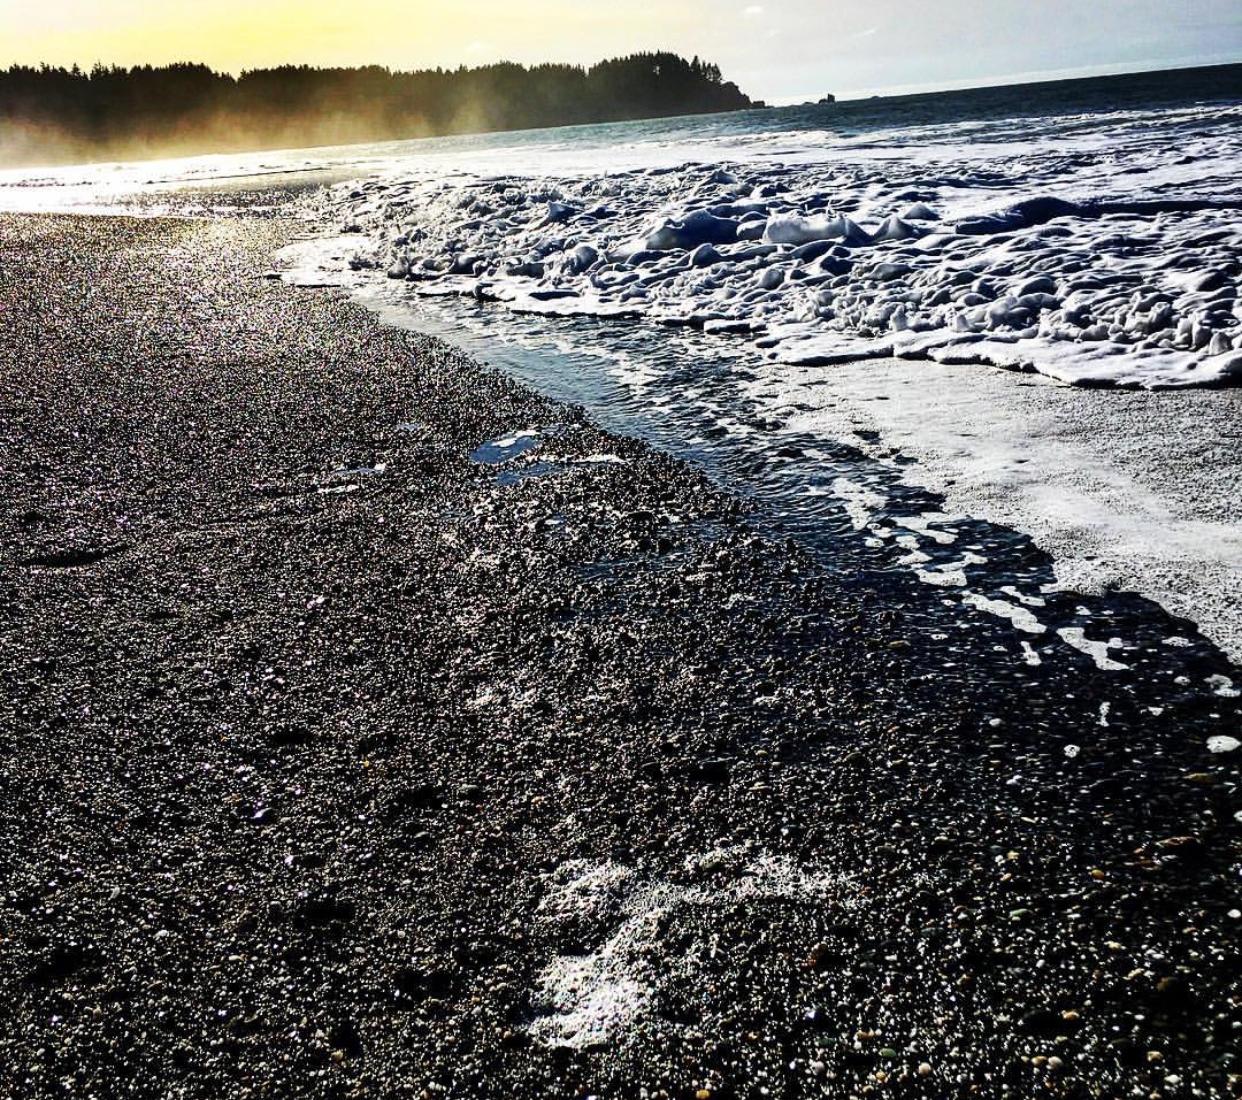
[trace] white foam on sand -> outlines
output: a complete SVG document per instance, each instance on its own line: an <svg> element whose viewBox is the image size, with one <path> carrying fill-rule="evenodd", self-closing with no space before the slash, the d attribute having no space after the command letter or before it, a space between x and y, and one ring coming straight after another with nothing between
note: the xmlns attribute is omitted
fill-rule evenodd
<svg viewBox="0 0 1242 1100"><path fill-rule="evenodd" d="M552 928L562 924L583 931L597 945L587 953L555 956L539 975L533 1001L540 1013L529 1029L533 1037L544 1045L583 1049L621 1043L648 1012L663 982L697 982L695 955L716 951L710 942L670 952L662 949L662 925L684 908L702 909L745 902L811 903L851 906L859 903L858 891L839 876L805 870L786 858L741 847L716 849L686 862L687 882L648 877L614 862L570 861L560 867L540 908L540 920Z"/></svg>
<svg viewBox="0 0 1242 1100"><path fill-rule="evenodd" d="M581 863L561 868L564 881L552 889L540 909L545 922L584 921L608 924L612 934L594 951L584 955L556 956L540 975L536 1001L546 1012L532 1026L533 1035L549 1045L583 1048L604 1044L626 1028L648 1003L652 994L651 978L642 965L643 947L655 938L653 924L672 900L666 897L667 890L640 883L631 869L612 863L593 864Z"/></svg>
<svg viewBox="0 0 1242 1100"><path fill-rule="evenodd" d="M1161 393L1072 390L1036 376L1016 385L1012 375L971 366L887 360L812 369L768 366L752 384L756 397L784 417L786 431L846 441L889 464L907 482L944 494L946 508L1025 532L1051 556L1059 588L1083 592L1132 591L1153 599L1171 613L1190 620L1235 661L1242 661L1242 449L1238 446L1242 391ZM1105 668L1123 664L1094 642L1062 635L1062 641L1087 651ZM857 482L851 486L856 525L865 526L871 519L859 511L874 491ZM1025 602L1038 622L1039 606L1015 592L1014 613ZM892 463L894 448L914 464Z"/></svg>
<svg viewBox="0 0 1242 1100"><path fill-rule="evenodd" d="M1043 634L1047 629L1030 610L1017 604L1002 600L989 598L977 593L968 593L963 596L963 603L995 616L1009 620L1017 629L1030 634Z"/></svg>

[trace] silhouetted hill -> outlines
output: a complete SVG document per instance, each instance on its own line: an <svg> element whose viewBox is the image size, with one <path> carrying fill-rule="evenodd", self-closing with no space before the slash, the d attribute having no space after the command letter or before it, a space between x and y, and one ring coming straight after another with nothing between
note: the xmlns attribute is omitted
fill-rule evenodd
<svg viewBox="0 0 1242 1100"><path fill-rule="evenodd" d="M355 69L291 66L243 72L237 79L199 64L125 68L97 66L91 70L16 66L0 73L0 161L7 164L130 157L257 148L306 146L736 110L754 104L711 63L659 51L610 60L591 66L494 64L482 67L399 72L376 66Z"/></svg>

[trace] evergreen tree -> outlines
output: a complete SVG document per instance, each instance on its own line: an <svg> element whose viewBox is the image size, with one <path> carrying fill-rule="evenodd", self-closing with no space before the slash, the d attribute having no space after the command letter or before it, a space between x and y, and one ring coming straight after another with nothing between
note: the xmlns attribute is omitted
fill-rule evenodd
<svg viewBox="0 0 1242 1100"><path fill-rule="evenodd" d="M193 63L126 68L96 64L91 69L17 66L0 71L0 159L5 163L120 157L282 146L300 146L537 127L745 109L753 104L734 84L723 82L719 67L695 57L690 62L670 52L653 52L604 61L590 67L561 64L527 66L503 62L481 67L397 72L382 67L326 68L292 65L243 72L236 78Z"/></svg>

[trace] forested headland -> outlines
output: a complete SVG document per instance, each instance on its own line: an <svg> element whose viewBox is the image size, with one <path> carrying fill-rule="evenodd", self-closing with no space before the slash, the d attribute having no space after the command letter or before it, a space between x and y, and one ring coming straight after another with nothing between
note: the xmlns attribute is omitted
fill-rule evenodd
<svg viewBox="0 0 1242 1100"><path fill-rule="evenodd" d="M481 67L401 72L377 66L358 68L281 67L246 71L235 77L192 62L165 66L71 68L15 66L0 72L0 165L135 158L249 149L308 146L609 121L744 109L756 105L712 63L657 51L604 61L592 66L500 63Z"/></svg>

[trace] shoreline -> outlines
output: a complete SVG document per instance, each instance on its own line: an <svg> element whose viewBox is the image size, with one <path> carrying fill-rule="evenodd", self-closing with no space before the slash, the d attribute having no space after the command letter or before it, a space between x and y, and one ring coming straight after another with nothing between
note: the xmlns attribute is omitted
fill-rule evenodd
<svg viewBox="0 0 1242 1100"><path fill-rule="evenodd" d="M336 292L298 291L260 277L295 225L0 215L0 284L10 338L0 350L5 438L0 662L7 671L4 845L8 865L0 956L5 1083L31 1098L81 1092L200 1096L447 1095L751 1096L755 1090L842 1097L887 1085L913 1097L1006 1084L1014 1097L1228 1088L1230 964L1239 797L1231 755L1204 747L1223 721L1199 698L1150 714L1141 677L1104 680L1087 658L941 685L952 646L915 635L901 616L917 582L871 573L828 574L796 546L759 537L751 508L679 461L594 427L583 410L552 402L432 340L386 327Z"/></svg>
<svg viewBox="0 0 1242 1100"><path fill-rule="evenodd" d="M909 359L863 359L826 366L802 367L755 358L754 365L737 360L739 408L772 424L775 435L797 444L856 447L887 473L868 488L884 497L888 479L936 496L955 520L979 521L1024 537L1050 558L1055 575L1029 597L1055 594L1148 599L1172 619L1186 622L1242 673L1242 520L1230 489L1242 474L1234 437L1242 403L1242 388L1161 390L1072 387L1037 372ZM402 302L401 284L347 268L354 237L310 238L280 251L276 272L287 285L308 290L339 289L387 323L418 331L429 324L452 341L458 296L435 297L424 301L449 307L439 321L419 313L419 301ZM463 327L457 341L486 357L485 339ZM524 374L511 349L497 348L490 353ZM640 336L654 347L666 330L645 325ZM559 370L570 375L577 365L566 357ZM564 318L547 319L552 338ZM570 344L582 337L571 332L561 337ZM862 525L864 535L883 508ZM559 389L574 396L572 383Z"/></svg>
<svg viewBox="0 0 1242 1100"><path fill-rule="evenodd" d="M1070 389L1032 372L1019 377L998 368L892 360L862 362L809 370L786 367L764 372L753 386L766 407L793 409L786 430L854 440L866 453L891 464L898 455L903 481L943 495L947 509L1022 532L1053 559L1059 590L1087 593L1133 592L1152 600L1174 617L1189 620L1236 665L1242 665L1242 515L1232 488L1242 477L1237 425L1242 423L1242 390L1163 391Z"/></svg>

